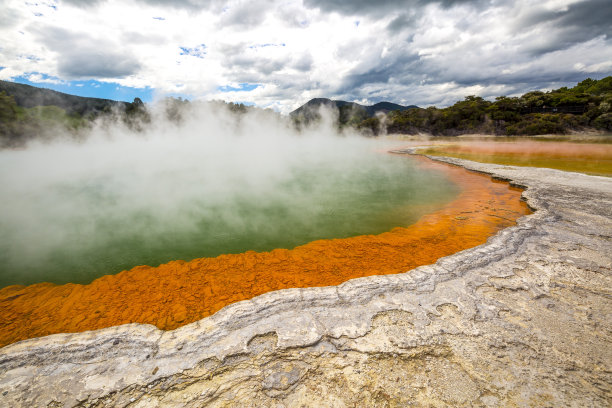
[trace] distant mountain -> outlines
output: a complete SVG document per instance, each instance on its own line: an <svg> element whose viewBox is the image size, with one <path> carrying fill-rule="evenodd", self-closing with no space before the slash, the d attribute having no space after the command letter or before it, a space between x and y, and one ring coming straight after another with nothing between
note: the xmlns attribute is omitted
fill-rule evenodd
<svg viewBox="0 0 612 408"><path fill-rule="evenodd" d="M359 129L373 135L379 134L382 128L379 117L375 116L377 112L387 113L392 112L399 113L419 108L415 105L405 106L389 102L380 102L372 106L362 105L354 102L350 102L339 100L332 100L325 98L314 98L289 114L294 123L298 127L318 122L321 118L320 109L323 105L337 111L337 123L340 128L351 127Z"/></svg>
<svg viewBox="0 0 612 408"><path fill-rule="evenodd" d="M372 115L378 112L382 112L386 113L392 111L406 111L404 110L419 108L419 107L415 105L411 105L405 106L389 102L380 102L370 106L365 106L366 110Z"/></svg>
<svg viewBox="0 0 612 408"><path fill-rule="evenodd" d="M95 114L109 112L118 107L125 109L129 104L125 102L115 101L106 99L83 97L59 92L52 90L23 84L0 80L0 93L3 91L12 96L18 106L25 108L31 108L37 106L56 106L65 110L67 114L76 114L85 115L91 113Z"/></svg>
<svg viewBox="0 0 612 408"><path fill-rule="evenodd" d="M317 110L321 106L335 107L342 111L343 110L350 110L354 112L363 112L369 117L374 116L376 112L381 112L386 113L392 111L402 111L410 109L418 108L418 106L414 105L405 106L389 102L380 102L372 106L358 104L358 103L339 100L333 100L325 98L315 98L290 113L291 116L296 116L303 115L310 116L310 113Z"/></svg>

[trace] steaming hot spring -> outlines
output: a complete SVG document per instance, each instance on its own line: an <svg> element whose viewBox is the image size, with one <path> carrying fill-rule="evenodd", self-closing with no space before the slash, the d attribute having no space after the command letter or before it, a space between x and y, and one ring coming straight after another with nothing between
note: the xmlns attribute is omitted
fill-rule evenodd
<svg viewBox="0 0 612 408"><path fill-rule="evenodd" d="M520 191L486 176L408 156L386 153L399 143L375 140L350 135L338 136L326 125L299 133L260 112L246 115L239 121L218 111L202 110L179 125L161 122L142 135L118 126L97 128L85 142L66 142L34 145L25 150L0 152L0 231L0 304L0 346L28 338L62 332L75 332L134 322L153 324L162 329L172 329L200 319L234 302L283 288L335 285L355 277L403 272L466 248L481 244L492 234L529 211L519 199Z"/></svg>

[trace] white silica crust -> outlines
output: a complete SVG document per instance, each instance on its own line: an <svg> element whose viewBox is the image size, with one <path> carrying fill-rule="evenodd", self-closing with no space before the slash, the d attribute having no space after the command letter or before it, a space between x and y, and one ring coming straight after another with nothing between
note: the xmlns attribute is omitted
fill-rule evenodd
<svg viewBox="0 0 612 408"><path fill-rule="evenodd" d="M517 225L500 231L483 245L440 259L437 263L400 274L359 278L334 287L280 290L230 305L213 315L172 331L163 332L151 325L131 324L77 334L60 334L23 341L0 349L0 407L127 406L139 407L262 406L399 406L411 405L456 406L607 406L612 394L612 179L556 170L477 163L460 159L429 157L499 178L526 189L522 196L535 212L518 220Z"/></svg>

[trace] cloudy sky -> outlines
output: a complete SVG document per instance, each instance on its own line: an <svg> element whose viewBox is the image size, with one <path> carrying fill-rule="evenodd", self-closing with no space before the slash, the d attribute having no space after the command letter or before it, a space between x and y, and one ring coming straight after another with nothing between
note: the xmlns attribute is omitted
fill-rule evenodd
<svg viewBox="0 0 612 408"><path fill-rule="evenodd" d="M43 86L74 94L131 100L137 95L147 102L166 95L245 102L287 113L314 97L327 97L369 104L385 100L406 104L447 106L471 93L485 97L519 94L529 90L572 85L586 77L599 78L612 74L612 1L608 0L286 0L28 0L0 0L0 79Z"/></svg>

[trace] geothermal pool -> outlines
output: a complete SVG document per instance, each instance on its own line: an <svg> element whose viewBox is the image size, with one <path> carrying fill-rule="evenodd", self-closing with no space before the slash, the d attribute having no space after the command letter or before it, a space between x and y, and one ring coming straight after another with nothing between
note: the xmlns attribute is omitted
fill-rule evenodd
<svg viewBox="0 0 612 408"><path fill-rule="evenodd" d="M88 283L103 275L112 274L141 265L156 266L172 260L186 260L250 251L267 251L277 248L293 248L311 241L380 233L416 222L423 215L437 210L457 196L459 189L445 174L421 168L414 159L384 154L364 145L347 153L336 152L334 158L324 155L300 161L282 162L278 169L264 168L269 163L243 162L243 170L229 169L218 159L217 168L192 160L184 165L173 163L154 165L145 160L131 168L126 162L91 169L79 156L79 149L59 153L53 150L43 159L40 152L0 152L0 248L0 288L13 284L54 283ZM46 161L51 168L40 168L41 161ZM204 154L202 160L213 159Z"/></svg>
<svg viewBox="0 0 612 408"><path fill-rule="evenodd" d="M15 285L0 289L0 346L24 339L56 333L77 332L136 322L156 325L159 329L170 330L206 317L226 306L271 291L288 288L336 285L356 277L406 272L418 266L434 263L437 259L483 243L493 234L501 229L515 224L515 220L530 211L520 199L521 191L504 183L457 167L434 163L426 160L399 156L395 158L414 164L415 161L453 182L460 191L456 198L438 210L424 215L414 224L404 227L397 227L377 235L362 235L346 238L317 240L290 250L278 248L268 252L251 251L212 258L199 258L189 262L176 261L155 267L136 267L118 274L104 276L87 285L69 285L37 284L25 287Z"/></svg>
<svg viewBox="0 0 612 408"><path fill-rule="evenodd" d="M198 134L198 123L142 136L117 132L113 137L93 137L85 143L62 143L34 145L22 151L0 151L0 322L0 345L44 335L97 329L127 323L147 323L168 331L210 315L232 303L278 289L335 285L362 276L401 273L485 242L487 238L530 211L520 199L521 191L485 176L418 157L388 154L399 143L321 134L288 135L287 129L268 125L258 131L256 120L242 131L234 129Z"/></svg>

